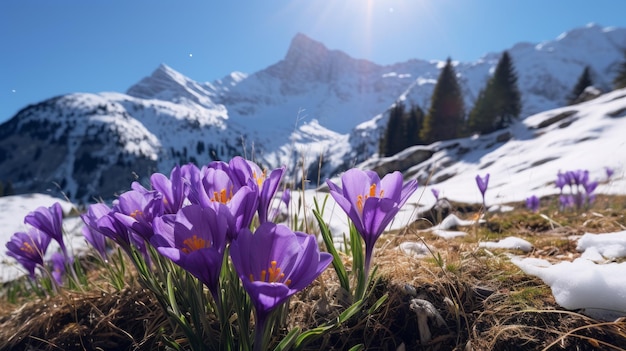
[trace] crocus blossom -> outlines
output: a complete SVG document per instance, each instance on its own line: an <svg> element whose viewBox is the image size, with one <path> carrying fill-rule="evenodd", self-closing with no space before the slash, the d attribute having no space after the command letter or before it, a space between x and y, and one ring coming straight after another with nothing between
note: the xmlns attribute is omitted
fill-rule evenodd
<svg viewBox="0 0 626 351"><path fill-rule="evenodd" d="M31 278L35 279L35 270L37 266L43 267L44 263L43 259L51 240L50 236L35 228L30 228L29 232L20 232L14 233L9 242L6 243L7 255L16 259L28 272Z"/></svg>
<svg viewBox="0 0 626 351"><path fill-rule="evenodd" d="M67 256L67 252L63 237L63 230L62 223L63 213L61 205L56 201L51 207L39 207L34 211L25 216L24 222L36 228L57 242L65 255Z"/></svg>
<svg viewBox="0 0 626 351"><path fill-rule="evenodd" d="M226 236L228 228L227 217L222 211L229 211L224 207L218 207L217 211L210 207L204 208L195 204L181 208L177 213L173 223L166 217L157 217L154 221L155 234L151 240L151 244L156 247L158 252L172 261L199 279L211 292L215 300L219 302L219 279L226 243Z"/></svg>
<svg viewBox="0 0 626 351"><path fill-rule="evenodd" d="M291 231L287 226L270 222L265 222L258 227L254 234L247 228L242 229L237 238L231 243L230 252L232 262L255 308L256 313L255 350L262 349L262 336L266 320L272 310L284 302L291 296L306 287L326 269L332 260L332 255L320 251L315 237L304 233Z"/></svg>
<svg viewBox="0 0 626 351"><path fill-rule="evenodd" d="M51 267L51 274L57 285L63 285L63 277L66 271L66 260L64 255L58 252L53 253L50 259Z"/></svg>
<svg viewBox="0 0 626 351"><path fill-rule="evenodd" d="M249 227L256 212L258 207L258 194L256 190L246 185L238 188L236 184L225 170L213 168L204 168L201 172L201 177L197 183L191 185L189 197L190 201L203 207L211 207L215 209L224 205L228 208L230 212L228 238L232 240L236 237L239 231L243 228Z"/></svg>
<svg viewBox="0 0 626 351"><path fill-rule="evenodd" d="M286 167L277 168L273 170L268 174L259 167L256 163L246 160L241 157L234 157L229 163L229 167L231 175L240 186L248 185L256 189L259 195L258 214L260 223L268 222L268 213L271 201L276 193Z"/></svg>
<svg viewBox="0 0 626 351"><path fill-rule="evenodd" d="M433 195L434 196L436 201L439 201L439 196L440 192L436 189L435 188L431 188L431 191Z"/></svg>
<svg viewBox="0 0 626 351"><path fill-rule="evenodd" d="M97 203L89 206L86 213L80 216L83 221L90 229L99 233L112 240L128 253L130 254L131 245L135 246L147 259L147 249L143 238L130 229L124 222L120 220L120 216L116 216L114 211L105 204Z"/></svg>
<svg viewBox="0 0 626 351"><path fill-rule="evenodd" d="M157 191L162 195L163 209L164 213L170 214L174 214L182 207L186 197L187 187L183 177L181 168L177 165L172 170L169 178L160 173L154 173L150 178L152 188Z"/></svg>
<svg viewBox="0 0 626 351"><path fill-rule="evenodd" d="M480 177L480 175L477 175L475 179L480 192L481 192L482 197L483 201L483 207L487 207L485 205L485 194L488 188L489 179L490 175L488 172L484 177Z"/></svg>
<svg viewBox="0 0 626 351"><path fill-rule="evenodd" d="M532 196L527 198L526 201L526 207L533 212L537 212L539 210L540 202L539 198L537 196L533 195Z"/></svg>
<svg viewBox="0 0 626 351"><path fill-rule="evenodd" d="M143 238L149 240L153 234L152 223L154 218L163 214L163 199L161 194L156 191L143 192L135 190L130 190L120 195L118 199L114 202L113 211L112 215L127 226L131 230Z"/></svg>
<svg viewBox="0 0 626 351"><path fill-rule="evenodd" d="M85 239L98 253L102 259L106 260L108 256L107 251L106 237L101 233L93 229L92 227L86 225L82 227L82 232Z"/></svg>
<svg viewBox="0 0 626 351"><path fill-rule="evenodd" d="M416 190L418 185L416 180L412 180L404 184L401 172L395 172L388 174L381 179L375 172L356 169L350 169L342 175L342 189L328 179L327 183L330 189L330 193L337 203L346 213L363 239L366 247L365 266L366 277L369 270L370 262L375 243L387 226L393 219L412 193Z"/></svg>

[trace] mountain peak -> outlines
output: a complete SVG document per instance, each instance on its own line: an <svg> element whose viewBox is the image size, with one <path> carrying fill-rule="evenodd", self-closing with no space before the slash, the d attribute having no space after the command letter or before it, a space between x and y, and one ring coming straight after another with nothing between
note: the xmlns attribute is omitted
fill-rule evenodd
<svg viewBox="0 0 626 351"><path fill-rule="evenodd" d="M298 33L292 40L285 58L285 61L297 61L304 57L324 57L328 55L329 51L321 42L316 41L301 33Z"/></svg>
<svg viewBox="0 0 626 351"><path fill-rule="evenodd" d="M153 72L150 76L144 78L139 82L128 89L126 93L130 96L147 99L157 99L179 103L186 101L190 101L210 108L216 104L209 98L215 94L209 85L198 83L163 63L161 63Z"/></svg>

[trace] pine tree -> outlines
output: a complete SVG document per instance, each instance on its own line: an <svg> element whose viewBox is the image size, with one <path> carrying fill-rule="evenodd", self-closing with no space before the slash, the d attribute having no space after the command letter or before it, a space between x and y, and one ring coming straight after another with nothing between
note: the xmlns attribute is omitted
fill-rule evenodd
<svg viewBox="0 0 626 351"><path fill-rule="evenodd" d="M467 123L469 132L472 133L476 132L481 133L488 133L493 130L494 126L493 126L495 118L496 112L494 107L493 98L487 96L488 90L484 88L480 91L474 106L470 112Z"/></svg>
<svg viewBox="0 0 626 351"><path fill-rule="evenodd" d="M388 122L379 146L379 153L383 156L391 156L411 146L419 144L419 132L423 119L423 112L419 106L412 107L407 113L404 103L398 102L390 111Z"/></svg>
<svg viewBox="0 0 626 351"><path fill-rule="evenodd" d="M382 156L390 156L402 150L399 145L401 136L400 137L401 129L402 117L405 112L405 107L402 102L398 102L389 110L389 116L386 128L380 143L379 152Z"/></svg>
<svg viewBox="0 0 626 351"><path fill-rule="evenodd" d="M408 140L409 146L417 145L422 143L420 136L420 132L423 124L424 118L424 111L417 104L410 109L408 122L406 128L408 136Z"/></svg>
<svg viewBox="0 0 626 351"><path fill-rule="evenodd" d="M576 102L576 101L584 91L588 87L593 85L592 78L591 80L590 70L589 66L585 66L585 67L582 73L579 77L577 82L572 91L568 97L568 104L572 104Z"/></svg>
<svg viewBox="0 0 626 351"><path fill-rule="evenodd" d="M618 68L618 72L613 82L615 90L616 89L626 88L626 49L624 52L624 60L620 65Z"/></svg>
<svg viewBox="0 0 626 351"><path fill-rule="evenodd" d="M455 71L449 57L439 76L432 95L430 107L424 120L420 135L421 140L426 143L431 143L435 141L452 139L459 136L464 117L464 104L461 90L457 80Z"/></svg>
<svg viewBox="0 0 626 351"><path fill-rule="evenodd" d="M518 117L521 112L521 95L517 85L517 76L511 58L506 50L499 61L493 76L495 100L498 114L495 121L495 129L501 129L508 126Z"/></svg>
<svg viewBox="0 0 626 351"><path fill-rule="evenodd" d="M484 134L492 132L506 127L512 123L514 119L518 117L521 111L521 96L517 84L517 78L512 61L509 54L505 51L502 55L496 67L494 74L488 81L484 89L480 92L473 108L469 115L468 122L468 128L470 132L476 132Z"/></svg>

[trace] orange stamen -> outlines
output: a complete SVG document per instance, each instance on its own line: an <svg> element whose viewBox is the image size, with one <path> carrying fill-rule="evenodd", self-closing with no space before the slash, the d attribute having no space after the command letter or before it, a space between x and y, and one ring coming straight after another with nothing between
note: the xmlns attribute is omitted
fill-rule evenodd
<svg viewBox="0 0 626 351"><path fill-rule="evenodd" d="M205 240L201 238L198 238L197 235L194 235L190 238L188 238L183 241L183 244L187 246L187 247L181 249L184 253L188 254L194 251L199 250L204 248L208 248L211 246L210 242Z"/></svg>
<svg viewBox="0 0 626 351"><path fill-rule="evenodd" d="M131 217L137 219L137 217L139 217L143 216L143 212L141 210L137 209L138 210L135 210L131 213L130 214Z"/></svg>
<svg viewBox="0 0 626 351"><path fill-rule="evenodd" d="M277 261L270 261L270 267L266 270L262 270L260 275L260 279L259 281L271 283L279 283L285 278L285 274L281 272L281 268L277 266ZM255 281L253 274L249 274L249 278L251 282ZM288 286L291 282L290 278L283 283Z"/></svg>
<svg viewBox="0 0 626 351"><path fill-rule="evenodd" d="M369 190L369 194L363 195L357 195L356 204L358 210L362 212L365 200L366 200L371 197L376 197L376 191L377 185L375 184L371 184ZM381 188L378 198L382 198L384 194L384 190L382 189Z"/></svg>
<svg viewBox="0 0 626 351"><path fill-rule="evenodd" d="M233 188L231 187L230 191L228 194L226 189L222 189L218 192L214 190L213 197L211 200L213 202L219 202L225 204L229 202L232 199L233 195Z"/></svg>
<svg viewBox="0 0 626 351"><path fill-rule="evenodd" d="M369 193L369 197L375 197L376 195L376 184L371 184Z"/></svg>
<svg viewBox="0 0 626 351"><path fill-rule="evenodd" d="M20 250L27 252L30 254L35 254L37 251L30 243L26 242L24 242L21 247Z"/></svg>
<svg viewBox="0 0 626 351"><path fill-rule="evenodd" d="M260 176L257 176L257 175L256 171L253 171L253 178L257 183L258 186L261 187L266 178L266 171L264 170Z"/></svg>

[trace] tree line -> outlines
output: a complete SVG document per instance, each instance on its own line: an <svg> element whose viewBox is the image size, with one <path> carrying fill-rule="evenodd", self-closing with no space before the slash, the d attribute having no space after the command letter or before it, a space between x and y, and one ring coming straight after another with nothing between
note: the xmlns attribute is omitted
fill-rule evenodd
<svg viewBox="0 0 626 351"><path fill-rule="evenodd" d="M447 140L477 134L486 134L508 127L518 118L521 112L521 94L517 85L517 75L510 55L505 51L500 58L493 74L480 91L472 109L466 114L462 92L451 60L449 57L440 73L432 94L428 111L424 112L419 105L408 106L402 101L398 101L389 111L389 116L385 130L382 134L379 145L379 155L384 156L393 155L413 145L425 145L436 141ZM590 67L586 65L567 99L568 105L579 102L588 87L594 86ZM626 88L626 51L624 51L624 60L617 69L617 74L613 81L614 89Z"/></svg>

